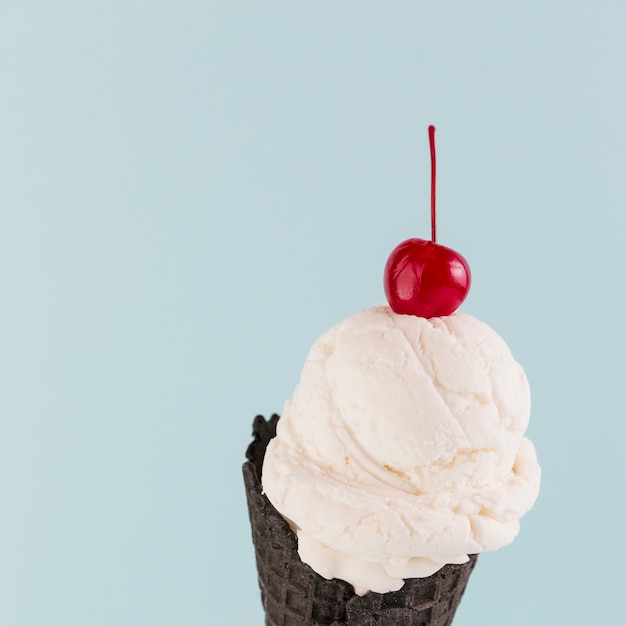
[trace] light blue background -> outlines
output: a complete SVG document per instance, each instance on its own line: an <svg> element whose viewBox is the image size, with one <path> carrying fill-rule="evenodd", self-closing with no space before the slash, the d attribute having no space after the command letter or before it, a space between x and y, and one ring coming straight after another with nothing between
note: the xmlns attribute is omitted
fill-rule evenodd
<svg viewBox="0 0 626 626"><path fill-rule="evenodd" d="M240 470L254 414L279 411L295 385L308 348L322 331L345 316L383 300L381 270L392 247L409 236L429 237L427 125L436 124L439 161L439 240L465 254L473 270L473 288L463 307L502 333L531 379L534 406L530 432L544 470L541 496L513 546L481 558L455 623L461 626L621 624L624 613L624 444L626 181L626 5L622 0L525 2L329 1L0 0L0 624L7 626L261 625L262 617Z"/></svg>

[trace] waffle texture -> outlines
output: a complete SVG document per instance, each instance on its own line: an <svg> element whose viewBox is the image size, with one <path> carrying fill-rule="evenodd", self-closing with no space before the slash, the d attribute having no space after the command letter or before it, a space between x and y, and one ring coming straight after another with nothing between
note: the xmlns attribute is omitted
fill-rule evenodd
<svg viewBox="0 0 626 626"><path fill-rule="evenodd" d="M247 449L243 471L262 601L266 616L266 626L450 626L477 558L474 554L467 563L462 565L447 565L430 577L424 578L408 579L399 591L382 594L370 592L361 597L355 594L351 585L338 579L326 580L300 560L297 550L297 538L286 522L262 493L260 477L267 444L275 434L279 416L273 415L268 422L261 416L256 417L253 424L253 441Z"/></svg>

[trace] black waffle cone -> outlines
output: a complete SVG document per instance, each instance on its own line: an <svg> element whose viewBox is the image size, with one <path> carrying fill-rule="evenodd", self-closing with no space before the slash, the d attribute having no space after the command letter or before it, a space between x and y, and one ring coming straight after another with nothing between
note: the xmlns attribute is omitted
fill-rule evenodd
<svg viewBox="0 0 626 626"><path fill-rule="evenodd" d="M243 471L262 600L266 615L266 626L450 626L477 558L474 554L467 563L462 565L447 565L430 577L408 579L399 591L382 594L370 592L361 597L355 594L352 585L339 579L326 580L300 560L297 550L297 538L289 526L262 493L260 478L267 444L275 435L278 416L274 414L268 422L261 415L255 418L253 426L254 439L247 451Z"/></svg>

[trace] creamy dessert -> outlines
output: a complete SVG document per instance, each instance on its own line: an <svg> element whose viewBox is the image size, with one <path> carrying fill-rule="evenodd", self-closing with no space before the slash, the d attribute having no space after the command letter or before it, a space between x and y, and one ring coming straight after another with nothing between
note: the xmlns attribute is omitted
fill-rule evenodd
<svg viewBox="0 0 626 626"><path fill-rule="evenodd" d="M359 595L371 590L381 593L400 589L406 578L429 576L448 563L464 563L470 554L495 550L511 542L519 531L519 518L531 508L539 491L540 471L533 445L524 435L530 415L530 394L526 376L497 332L463 312L431 319L394 313L388 306L380 306L355 314L329 330L313 345L304 366L300 383L283 410L276 437L269 443L263 467L263 490L274 507L286 518L297 536L299 556L324 578L339 578L352 584Z"/></svg>

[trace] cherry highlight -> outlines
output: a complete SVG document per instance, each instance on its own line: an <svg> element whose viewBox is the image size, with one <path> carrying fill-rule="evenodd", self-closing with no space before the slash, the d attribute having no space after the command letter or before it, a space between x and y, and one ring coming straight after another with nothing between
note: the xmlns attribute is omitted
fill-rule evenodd
<svg viewBox="0 0 626 626"><path fill-rule="evenodd" d="M471 276L469 265L462 255L450 248L436 243L436 180L435 127L431 125L428 129L430 148L432 173L431 184L431 229L432 239L411 238L404 241L394 248L386 263L383 275L383 284L389 305L394 312L401 315L411 315L424 318L443 317L451 315L463 302L470 288Z"/></svg>
<svg viewBox="0 0 626 626"><path fill-rule="evenodd" d="M436 162L435 139L435 127L431 124L428 128L431 162L431 240L436 243Z"/></svg>

